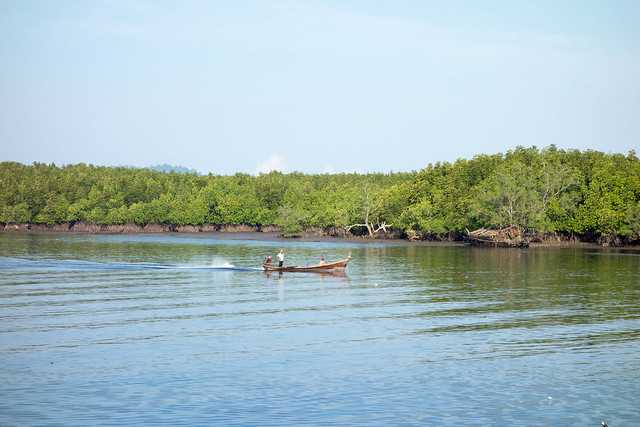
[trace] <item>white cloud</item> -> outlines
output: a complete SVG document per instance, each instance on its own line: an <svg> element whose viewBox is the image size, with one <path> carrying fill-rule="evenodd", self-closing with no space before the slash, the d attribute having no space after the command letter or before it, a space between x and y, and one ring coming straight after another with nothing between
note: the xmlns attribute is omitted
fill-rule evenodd
<svg viewBox="0 0 640 427"><path fill-rule="evenodd" d="M267 173L273 171L286 171L286 161L285 157L279 154L273 154L262 162L257 165L256 169L256 173Z"/></svg>
<svg viewBox="0 0 640 427"><path fill-rule="evenodd" d="M325 165L323 168L321 173L326 174L333 174L336 172L334 167L331 165Z"/></svg>

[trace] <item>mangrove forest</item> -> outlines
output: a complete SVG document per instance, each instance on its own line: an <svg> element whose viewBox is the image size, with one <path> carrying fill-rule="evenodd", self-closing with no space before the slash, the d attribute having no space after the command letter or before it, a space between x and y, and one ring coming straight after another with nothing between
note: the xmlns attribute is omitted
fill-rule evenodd
<svg viewBox="0 0 640 427"><path fill-rule="evenodd" d="M640 238L640 162L635 152L616 154L595 151L565 150L550 146L542 149L518 147L508 152L432 164L419 171L396 173L367 173L310 174L272 172L255 176L241 173L232 175L162 172L141 168L96 166L81 164L61 166L39 163L28 165L12 162L0 162L0 223L5 227L10 224L83 224L106 225L131 224L140 227L157 224L175 227L215 225L245 225L258 229L279 229L284 235L295 236L311 230L330 235L394 236L412 239L457 239L472 229L516 226L532 235L620 244L637 243Z"/></svg>

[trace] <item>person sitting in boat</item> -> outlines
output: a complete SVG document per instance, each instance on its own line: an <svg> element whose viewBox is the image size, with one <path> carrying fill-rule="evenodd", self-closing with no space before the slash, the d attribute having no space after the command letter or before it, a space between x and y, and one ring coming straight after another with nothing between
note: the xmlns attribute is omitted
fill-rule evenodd
<svg viewBox="0 0 640 427"><path fill-rule="evenodd" d="M282 249L281 248L278 254L277 253L278 263L278 267L283 267L284 261L284 250Z"/></svg>
<svg viewBox="0 0 640 427"><path fill-rule="evenodd" d="M265 257L267 258L265 258L263 263L266 265L271 265L272 263L272 258L269 254L268 256Z"/></svg>
<svg viewBox="0 0 640 427"><path fill-rule="evenodd" d="M325 263L325 257L322 255L321 255L319 263L319 265L324 265Z"/></svg>

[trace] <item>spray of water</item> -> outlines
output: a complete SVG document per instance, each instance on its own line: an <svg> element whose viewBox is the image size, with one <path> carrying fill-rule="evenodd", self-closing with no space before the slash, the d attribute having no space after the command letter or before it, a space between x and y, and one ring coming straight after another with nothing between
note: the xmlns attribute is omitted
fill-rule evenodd
<svg viewBox="0 0 640 427"><path fill-rule="evenodd" d="M223 258L219 257L213 257L209 265L210 268L235 268L235 265L231 263L227 260Z"/></svg>

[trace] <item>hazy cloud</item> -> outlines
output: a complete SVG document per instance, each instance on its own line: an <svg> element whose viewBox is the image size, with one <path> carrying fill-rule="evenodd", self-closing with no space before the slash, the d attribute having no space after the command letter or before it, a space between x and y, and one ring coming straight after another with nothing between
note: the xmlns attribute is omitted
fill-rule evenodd
<svg viewBox="0 0 640 427"><path fill-rule="evenodd" d="M333 165L328 164L330 165L325 165L322 170L321 173L326 174L332 174L336 172L336 170L333 166Z"/></svg>
<svg viewBox="0 0 640 427"><path fill-rule="evenodd" d="M256 169L256 173L268 173L272 171L282 171L286 170L286 161L285 157L279 154L273 154L262 162L257 165Z"/></svg>

